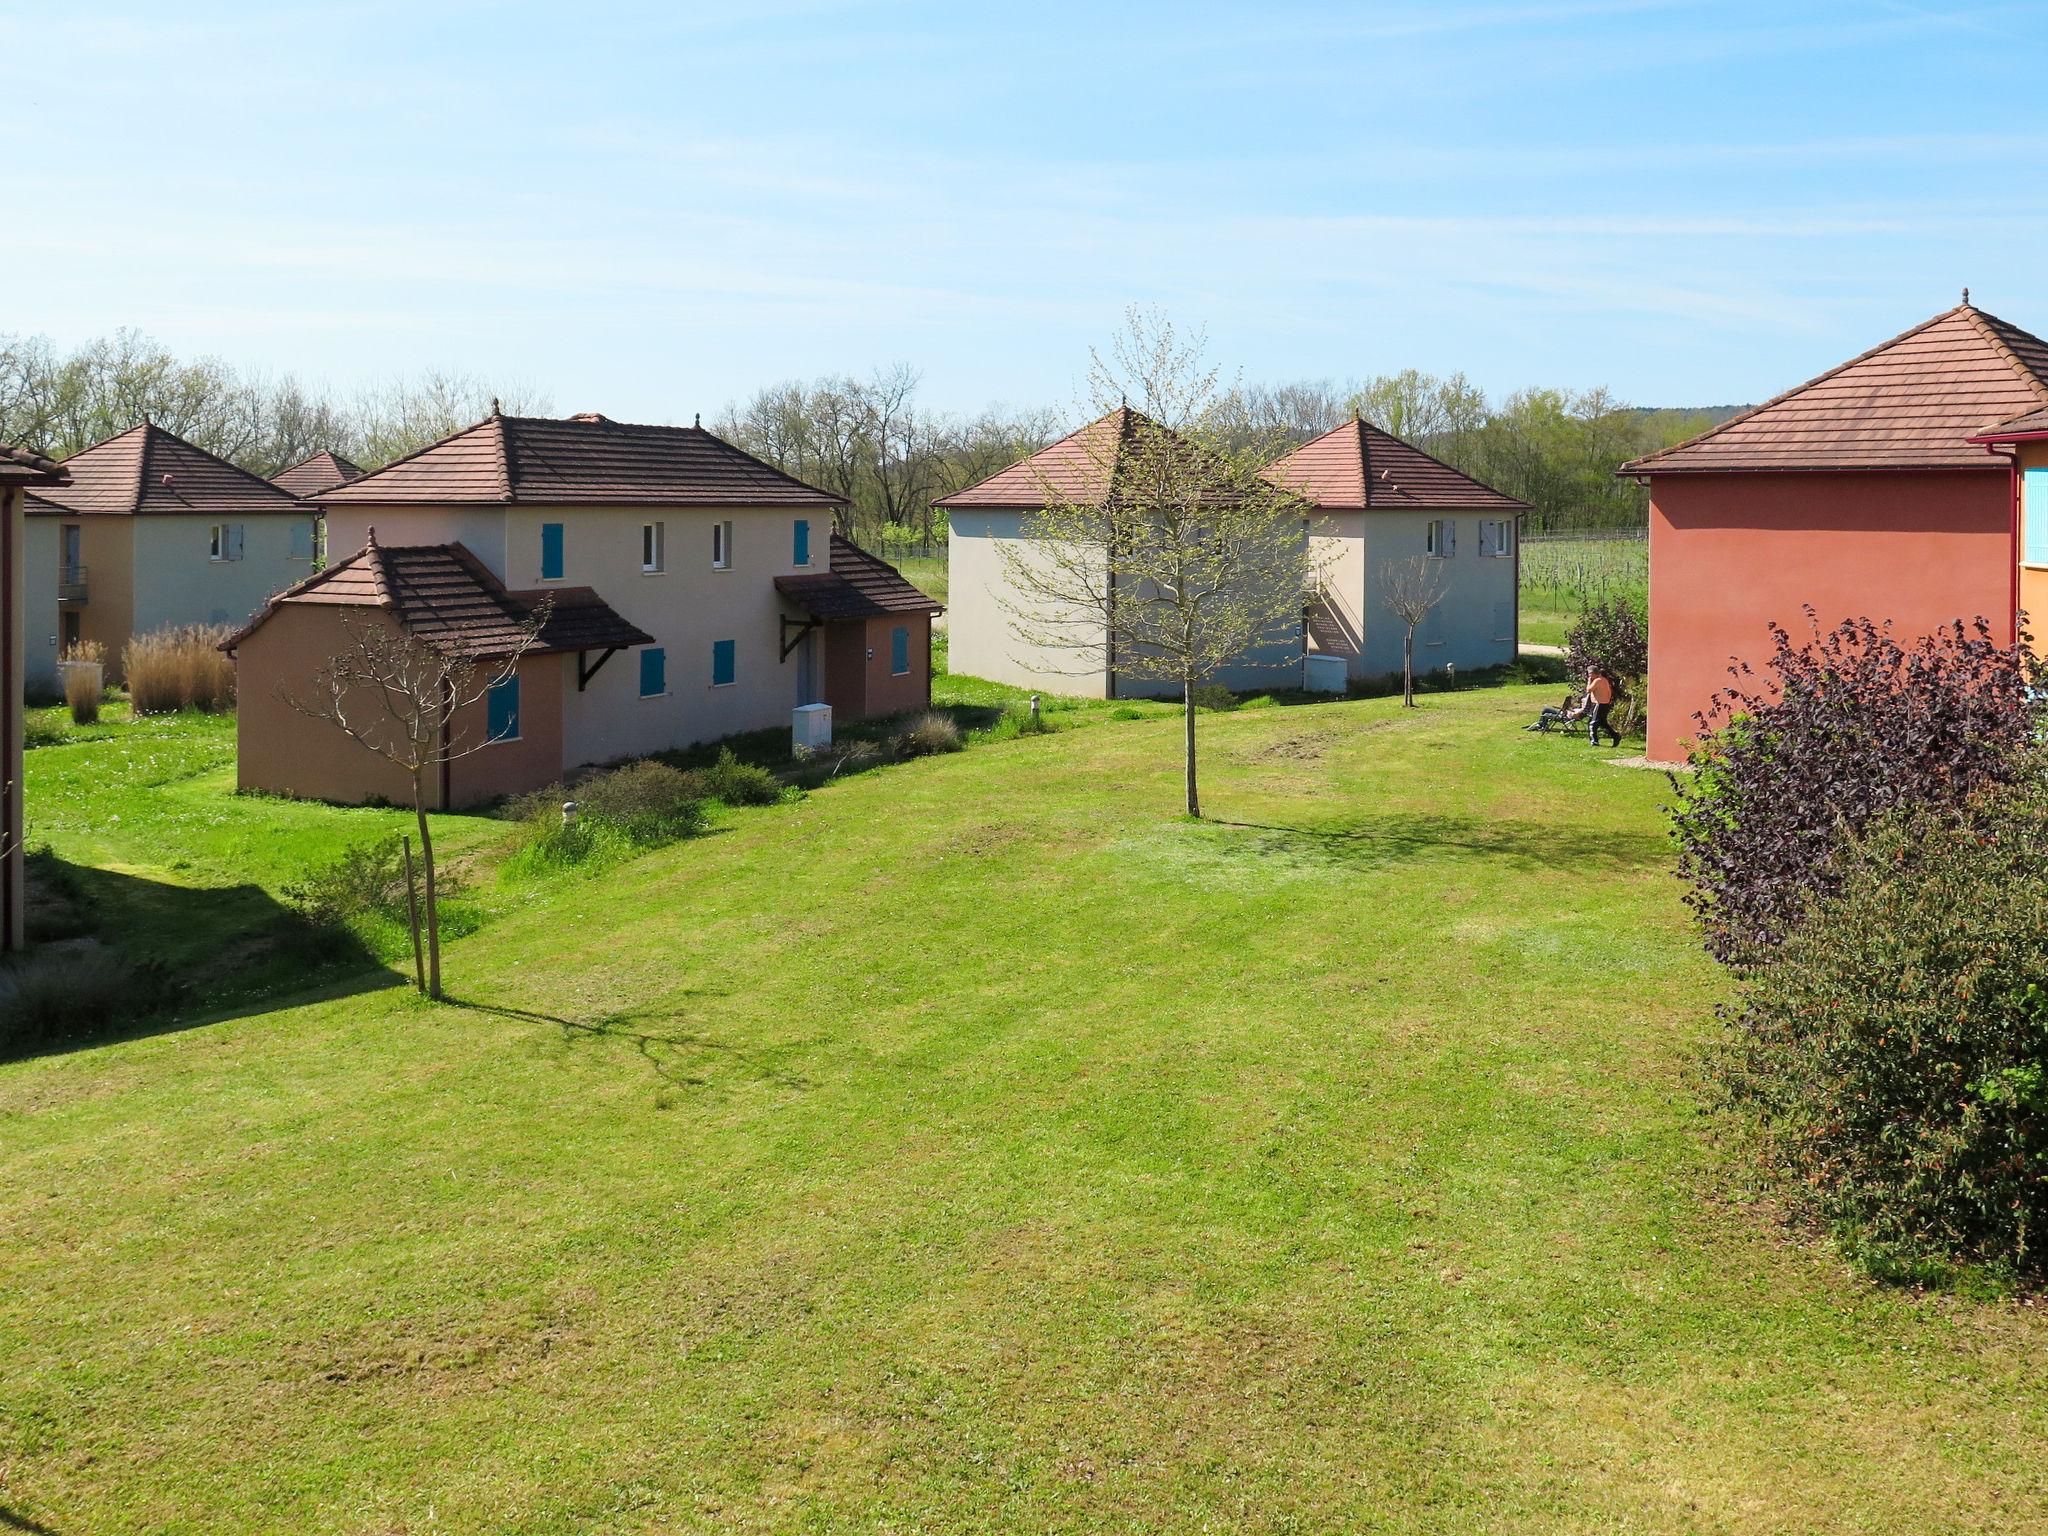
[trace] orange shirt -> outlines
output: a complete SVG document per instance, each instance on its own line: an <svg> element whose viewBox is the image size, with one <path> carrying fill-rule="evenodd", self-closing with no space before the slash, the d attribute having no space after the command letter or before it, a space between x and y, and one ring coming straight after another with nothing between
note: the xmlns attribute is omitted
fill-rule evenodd
<svg viewBox="0 0 2048 1536"><path fill-rule="evenodd" d="M1612 685L1604 676L1595 675L1588 685L1588 696L1597 704L1609 704L1613 701L1614 691Z"/></svg>

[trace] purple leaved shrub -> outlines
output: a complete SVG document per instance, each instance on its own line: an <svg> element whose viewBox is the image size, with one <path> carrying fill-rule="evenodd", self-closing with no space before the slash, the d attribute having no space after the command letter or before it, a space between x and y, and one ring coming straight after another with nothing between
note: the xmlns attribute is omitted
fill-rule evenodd
<svg viewBox="0 0 2048 1536"><path fill-rule="evenodd" d="M2001 645L1981 617L1902 644L1886 625L1858 618L1824 633L1808 609L1809 639L1797 644L1783 628L1773 625L1774 653L1759 674L1744 663L1730 669L1734 681L1698 716L1701 738L1690 778L1677 780L1673 827L1689 903L1701 921L1710 953L1740 970L1762 964L1801 921L1811 902L1836 889L1835 856L1846 840L1896 808L1961 804L1973 791L2016 778L2040 726L2043 667L2024 645Z"/></svg>

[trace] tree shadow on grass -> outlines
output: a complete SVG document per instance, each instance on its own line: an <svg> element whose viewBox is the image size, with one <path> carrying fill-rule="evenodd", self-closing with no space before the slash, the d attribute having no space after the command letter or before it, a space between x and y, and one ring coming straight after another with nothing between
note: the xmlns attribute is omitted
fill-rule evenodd
<svg viewBox="0 0 2048 1536"><path fill-rule="evenodd" d="M755 1080L795 1091L811 1087L809 1079L775 1065L765 1056L693 1031L649 1029L647 1024L674 1023L678 1016L655 1009L629 1009L585 1020L451 996L445 998L448 1005L479 1014L557 1027L566 1042L586 1037L629 1043L657 1077L673 1087L697 1090L713 1087L713 1079L704 1069L709 1062L723 1062ZM728 993L692 990L679 995L723 997Z"/></svg>
<svg viewBox="0 0 2048 1536"><path fill-rule="evenodd" d="M1524 873L1568 869L1614 874L1654 870L1670 862L1668 839L1654 832L1612 831L1575 825L1442 814L1397 813L1372 816L1333 826L1294 826L1218 819L1205 825L1251 834L1230 851L1243 856L1311 868L1368 870L1445 853L1474 856Z"/></svg>
<svg viewBox="0 0 2048 1536"><path fill-rule="evenodd" d="M24 1533L28 1536L59 1536L58 1532L53 1528L19 1513L8 1506L0 1505L0 1530Z"/></svg>
<svg viewBox="0 0 2048 1536"><path fill-rule="evenodd" d="M304 1002L338 998L385 987L403 980L346 929L316 931L262 888L248 884L220 887L185 886L102 868L70 864L40 850L29 858L28 952L14 966L15 996L0 1005L0 1060L57 1054L182 1030Z"/></svg>

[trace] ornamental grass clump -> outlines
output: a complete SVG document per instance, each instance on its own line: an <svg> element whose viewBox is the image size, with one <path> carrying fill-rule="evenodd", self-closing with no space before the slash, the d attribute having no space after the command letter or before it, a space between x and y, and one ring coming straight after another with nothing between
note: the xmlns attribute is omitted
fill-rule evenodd
<svg viewBox="0 0 2048 1536"><path fill-rule="evenodd" d="M1761 676L1745 665L1732 669L1735 680L1697 720L1703 734L1691 778L1674 780L1677 800L1673 821L1680 871L1712 954L1739 969L1762 963L1799 923L1813 898L1834 890L1833 856L1844 841L1892 810L1924 805L1956 805L1979 789L2016 778L2043 718L2038 696L2045 670L2025 645L1999 645L1985 620L1953 624L1904 645L1884 626L1859 618L1822 634L1808 610L1811 639L1797 645L1783 628L1773 628L1775 649Z"/></svg>
<svg viewBox="0 0 2048 1536"><path fill-rule="evenodd" d="M171 713L190 706L207 712L221 712L234 707L234 661L218 648L232 633L227 625L189 625L168 627L132 637L123 649L123 672L136 714Z"/></svg>
<svg viewBox="0 0 2048 1536"><path fill-rule="evenodd" d="M59 658L65 699L72 721L81 725L95 723L99 717L104 681L105 647L99 640L79 640L65 647Z"/></svg>
<svg viewBox="0 0 2048 1536"><path fill-rule="evenodd" d="M2048 859L2048 791L2037 777L1984 790L1965 804L1896 809L1837 851L1829 894L1814 902L1771 959L1745 979L1714 1074L1730 1104L1749 1113L1759 1156L1797 1210L1836 1231L1850 1254L1879 1276L1912 1280L1949 1279L1963 1266L2013 1281L2048 1277L2048 906L2040 887Z"/></svg>
<svg viewBox="0 0 2048 1536"><path fill-rule="evenodd" d="M936 711L920 714L892 737L890 744L896 756L904 758L952 753L962 750L962 739L958 725L950 716Z"/></svg>

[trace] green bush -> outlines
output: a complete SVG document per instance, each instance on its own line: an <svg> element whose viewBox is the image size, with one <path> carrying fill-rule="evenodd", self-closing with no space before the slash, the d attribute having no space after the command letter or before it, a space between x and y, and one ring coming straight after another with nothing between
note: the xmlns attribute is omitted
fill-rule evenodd
<svg viewBox="0 0 2048 1536"><path fill-rule="evenodd" d="M706 770L684 771L649 758L591 777L570 791L559 785L514 800L507 810L527 826L520 846L506 863L507 872L517 877L532 877L571 867L604 868L641 850L680 840L701 830L705 822ZM564 820L562 807L572 801L579 807L574 821Z"/></svg>
<svg viewBox="0 0 2048 1536"><path fill-rule="evenodd" d="M704 796L716 799L729 806L767 805L781 800L783 787L779 780L767 769L742 761L728 748L721 748L715 761L709 766L687 771L687 775L696 782Z"/></svg>
<svg viewBox="0 0 2048 1536"><path fill-rule="evenodd" d="M1839 849L1834 893L1817 900L1768 962L1750 972L1715 1068L1728 1099L1751 1115L1759 1153L1799 1205L1840 1233L1851 1253L1876 1274L1917 1279L1969 1265L2010 1277L2048 1275L2048 903L2041 898L2040 873L2048 859L2048 793L2039 778L1985 791L1962 807L1920 807L1895 812Z"/></svg>
<svg viewBox="0 0 2048 1536"><path fill-rule="evenodd" d="M381 959L410 953L411 940L402 834L395 834L376 842L348 850L340 859L285 886L282 893L298 921L291 937L314 958L329 959L348 952L350 935ZM482 912L470 898L468 882L460 870L443 860L437 862L436 885L439 930L444 940L473 932L481 925ZM414 850L415 881L424 902L423 869Z"/></svg>
<svg viewBox="0 0 2048 1536"><path fill-rule="evenodd" d="M905 758L958 752L963 748L959 727L950 716L934 711L919 715L891 739L890 747L897 756Z"/></svg>
<svg viewBox="0 0 2048 1536"><path fill-rule="evenodd" d="M1229 712L1238 708L1240 701L1237 695L1227 688L1212 683L1198 686L1192 690L1192 700L1196 708L1214 712Z"/></svg>
<svg viewBox="0 0 2048 1536"><path fill-rule="evenodd" d="M0 969L0 1054L12 1056L93 1039L116 1026L139 1022L165 1006L171 996L160 969L138 966L98 947L38 948Z"/></svg>

